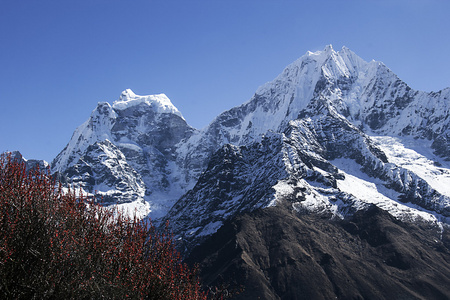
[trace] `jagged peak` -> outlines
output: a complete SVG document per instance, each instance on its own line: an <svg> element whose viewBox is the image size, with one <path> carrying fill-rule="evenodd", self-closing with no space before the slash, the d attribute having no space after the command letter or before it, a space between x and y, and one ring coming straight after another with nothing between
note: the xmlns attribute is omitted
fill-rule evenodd
<svg viewBox="0 0 450 300"><path fill-rule="evenodd" d="M334 50L331 44L326 46L323 50L313 52L309 51L304 55L286 67L283 73L276 78L278 80L285 80L286 75L288 75L288 81L298 81L291 76L308 76L312 78L317 78L323 73L327 78L350 77L357 77L361 73L366 73L369 69L376 68L378 62L371 62L369 63L350 50L348 47L344 46L338 51Z"/></svg>
<svg viewBox="0 0 450 300"><path fill-rule="evenodd" d="M316 52L307 51L305 55L299 58L296 62L302 62L306 59L312 59L320 64L327 63L328 59L332 57L336 59L350 60L359 64L362 62L366 62L347 47L343 46L340 51L334 51L332 44L325 46L324 50L314 51Z"/></svg>
<svg viewBox="0 0 450 300"><path fill-rule="evenodd" d="M326 46L323 50L312 52L307 50L306 54L287 66L281 74L276 77L274 81L266 83L257 90L256 94L261 94L266 90L272 86L274 82L285 81L299 82L300 81L299 77L304 77L306 76L317 79L323 71L329 76L342 76L347 77L353 74L357 74L366 68L369 64L344 45L340 51L336 52L331 44Z"/></svg>
<svg viewBox="0 0 450 300"><path fill-rule="evenodd" d="M326 45L323 51L323 52L330 53L335 52L333 48L332 44L327 44L329 45Z"/></svg>
<svg viewBox="0 0 450 300"><path fill-rule="evenodd" d="M147 95L143 96L137 95L130 89L125 89L121 94L118 100L113 103L112 107L116 110L124 110L131 107L139 105L144 103L151 107L155 111L159 113L171 113L179 116L184 119L181 113L172 103L168 97L164 94Z"/></svg>
<svg viewBox="0 0 450 300"><path fill-rule="evenodd" d="M307 51L305 55L299 58L297 61L302 61L306 59L306 58L310 58L316 61L320 62L324 62L327 58L336 53L333 48L331 44L328 44L323 50L315 51L316 52Z"/></svg>

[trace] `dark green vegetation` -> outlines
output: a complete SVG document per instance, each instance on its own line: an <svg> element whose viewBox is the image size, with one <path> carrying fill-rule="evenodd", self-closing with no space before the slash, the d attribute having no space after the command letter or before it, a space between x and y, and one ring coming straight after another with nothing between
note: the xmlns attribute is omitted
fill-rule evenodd
<svg viewBox="0 0 450 300"><path fill-rule="evenodd" d="M85 197L76 195L73 191L65 192L57 188L51 178L38 170L27 172L23 162L4 155L0 159L0 298L5 299L178 299L206 299L194 271L186 266L175 249L171 235L166 231L157 231L153 225L124 217L117 211L105 209Z"/></svg>
<svg viewBox="0 0 450 300"><path fill-rule="evenodd" d="M287 206L280 205L241 215L228 222L215 234L191 253L188 262L200 262L201 275L206 284L225 285L231 290L244 290L234 299L428 299L450 299L450 256L448 231L441 232L436 228L399 222L386 212L374 206L364 211L357 212L350 221L332 221L314 214L308 215L300 215Z"/></svg>

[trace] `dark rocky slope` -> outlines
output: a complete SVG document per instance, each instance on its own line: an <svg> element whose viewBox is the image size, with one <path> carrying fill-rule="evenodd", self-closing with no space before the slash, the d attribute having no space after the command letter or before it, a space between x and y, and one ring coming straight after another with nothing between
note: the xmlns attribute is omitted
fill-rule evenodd
<svg viewBox="0 0 450 300"><path fill-rule="evenodd" d="M194 249L186 261L192 263L200 263L202 277L206 284L228 286L228 291L235 291L235 299L450 299L450 255L449 246L450 238L447 229L442 236L435 228L400 222L384 211L374 206L356 213L350 221L333 221L315 214L301 215L282 205L278 205L241 215L228 222L216 233L200 246Z"/></svg>

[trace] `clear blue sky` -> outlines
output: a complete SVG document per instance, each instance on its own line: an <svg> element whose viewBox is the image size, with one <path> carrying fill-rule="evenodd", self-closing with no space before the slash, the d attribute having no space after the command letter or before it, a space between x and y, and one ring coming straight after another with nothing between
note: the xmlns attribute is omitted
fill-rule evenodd
<svg viewBox="0 0 450 300"><path fill-rule="evenodd" d="M0 0L0 151L19 150L27 158L36 158L51 161L66 145L76 127L86 120L99 101L115 102L123 89L129 88L140 95L165 93L183 114L190 125L199 128L204 127L219 113L247 101L260 85L273 79L290 63L308 51L322 50L329 43L337 50L344 45L366 60L378 60L384 63L415 90L436 91L450 86L450 0L331 0L327 1L275 0L165 0L157 1L121 0Z"/></svg>

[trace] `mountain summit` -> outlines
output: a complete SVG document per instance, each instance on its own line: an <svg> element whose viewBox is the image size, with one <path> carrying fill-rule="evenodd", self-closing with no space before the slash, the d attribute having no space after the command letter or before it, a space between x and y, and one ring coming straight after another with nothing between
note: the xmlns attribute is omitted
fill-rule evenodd
<svg viewBox="0 0 450 300"><path fill-rule="evenodd" d="M96 194L107 204L119 204L133 213L135 209L142 218L152 212L152 217L162 216L170 208L171 204L186 190L188 183L182 176L182 171L176 161L176 153L177 145L191 136L196 130L188 125L182 115L165 94L142 96L138 96L128 89L121 93L120 98L111 105L105 102L98 103L88 120L76 129L69 143L52 162L52 171L57 171L67 176L72 184L83 189L87 192Z"/></svg>
<svg viewBox="0 0 450 300"><path fill-rule="evenodd" d="M119 110L124 110L132 106L136 106L144 104L152 108L155 112L160 113L165 113L178 115L179 117L184 119L182 115L178 110L171 102L169 98L164 94L153 95L145 96L139 96L135 94L131 89L126 89L121 95L118 100L113 103L113 108Z"/></svg>

